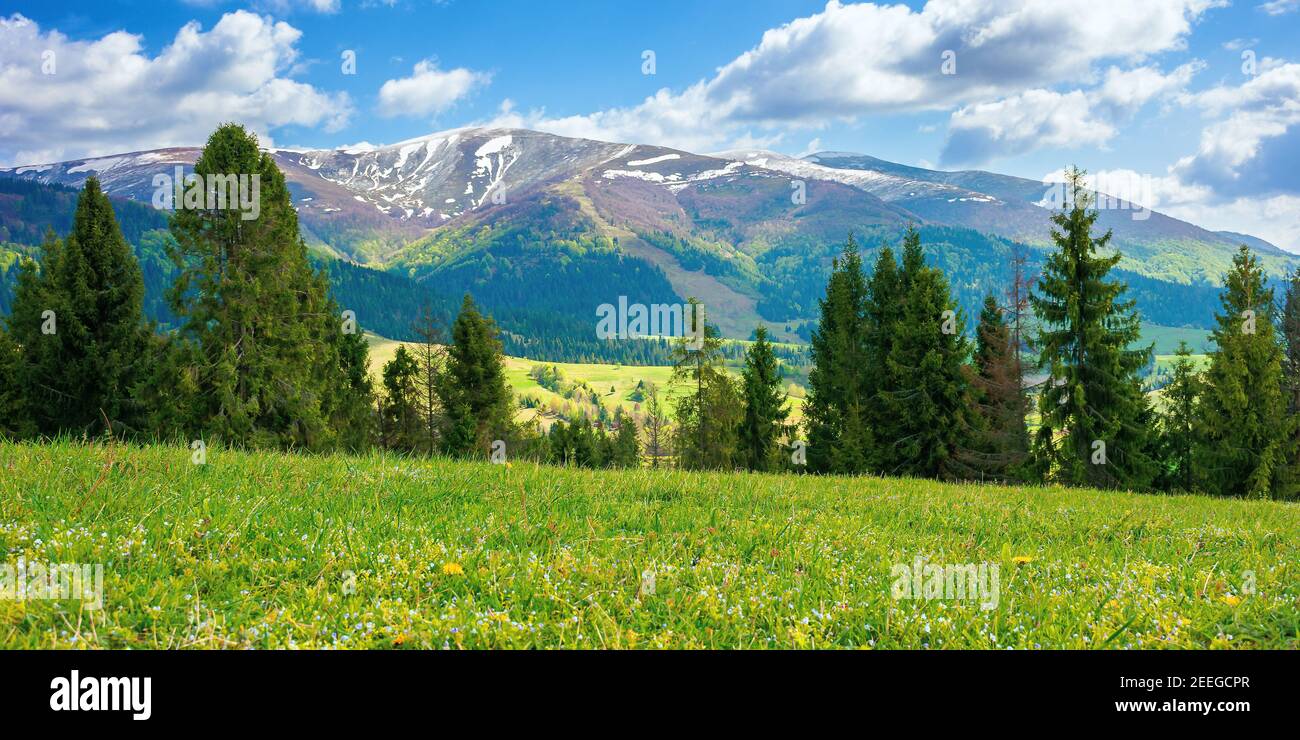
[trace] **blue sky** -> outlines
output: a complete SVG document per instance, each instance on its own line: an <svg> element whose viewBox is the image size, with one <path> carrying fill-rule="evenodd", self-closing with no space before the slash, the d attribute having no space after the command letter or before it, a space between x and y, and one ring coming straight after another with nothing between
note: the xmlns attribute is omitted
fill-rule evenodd
<svg viewBox="0 0 1300 740"><path fill-rule="evenodd" d="M755 145L795 155L815 150L848 150L923 167L988 169L1038 179L1074 162L1104 177L1143 176L1150 205L1207 227L1248 231L1300 252L1300 0L1234 3L1211 0L948 0L876 5L778 0L634 3L605 1L340 0L27 2L10 0L0 20L0 164L28 164L161 146L197 144L221 120L241 120L277 146L330 147L361 142L388 143L442 129L491 123L708 152ZM342 54L355 51L356 74L343 74ZM654 75L642 74L645 50L654 51ZM54 52L55 72L42 75L44 52ZM955 67L942 74L944 51L953 51Z"/></svg>

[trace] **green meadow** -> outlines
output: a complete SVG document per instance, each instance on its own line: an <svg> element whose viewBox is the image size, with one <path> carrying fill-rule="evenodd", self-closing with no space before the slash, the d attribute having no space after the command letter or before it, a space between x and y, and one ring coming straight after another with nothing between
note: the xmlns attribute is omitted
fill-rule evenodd
<svg viewBox="0 0 1300 740"><path fill-rule="evenodd" d="M0 599L0 648L1300 648L1300 507L1294 504L1055 488L941 484L924 480L683 472L663 470L601 471L371 455L359 457L208 450L205 463L195 465L188 447L0 443L0 544L10 561L103 564L103 608L90 610L78 601ZM971 598L896 598L896 568L911 568L918 557L929 563L995 565L1000 578L993 609Z"/></svg>

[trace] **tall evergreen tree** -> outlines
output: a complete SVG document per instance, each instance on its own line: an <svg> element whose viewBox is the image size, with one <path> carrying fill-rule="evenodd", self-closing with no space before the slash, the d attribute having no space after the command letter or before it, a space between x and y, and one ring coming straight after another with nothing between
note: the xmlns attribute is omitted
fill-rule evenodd
<svg viewBox="0 0 1300 740"><path fill-rule="evenodd" d="M620 407L616 410L614 423L616 428L611 441L611 454L609 458L610 467L623 468L634 468L640 465L640 449L638 428L634 418Z"/></svg>
<svg viewBox="0 0 1300 740"><path fill-rule="evenodd" d="M906 301L904 267L899 264L891 247L885 244L878 254L868 287L865 305L865 350L857 371L861 376L860 393L862 397L863 419L861 424L866 431L865 457L871 470L878 472L895 467L891 434L897 431L888 429L893 421L889 398L898 389L888 364L896 340ZM914 265L919 253L911 258Z"/></svg>
<svg viewBox="0 0 1300 740"><path fill-rule="evenodd" d="M1053 214L1051 236L1058 249L1047 258L1038 286L1029 299L1040 324L1033 344L1039 353L1039 363L1050 372L1038 399L1041 424L1031 445L1034 470L1046 480L1100 487L1148 488L1157 472L1151 454L1150 411L1138 374L1150 361L1152 347L1131 348L1140 338L1140 322L1132 300L1122 300L1126 285L1105 279L1122 255L1099 256L1108 247L1112 232L1094 238L1091 231L1097 217L1081 170L1074 168L1067 173L1067 208Z"/></svg>
<svg viewBox="0 0 1300 740"><path fill-rule="evenodd" d="M506 381L501 346L494 322L479 312L471 297L466 295L452 329L452 343L447 351L446 365L438 384L438 396L445 418L441 437L444 450L455 455L487 455L494 440L508 440L513 432L513 403L510 389Z"/></svg>
<svg viewBox="0 0 1300 740"><path fill-rule="evenodd" d="M330 397L330 423L337 436L337 443L341 448L354 452L363 452L372 446L377 429L374 386L369 369L369 348L363 333L358 329L352 332L341 332L332 337L338 358L338 372L332 373L335 389Z"/></svg>
<svg viewBox="0 0 1300 740"><path fill-rule="evenodd" d="M379 399L379 428L381 444L386 448L411 452L422 448L423 421L420 414L418 383L419 369L415 360L403 345L399 345L392 359L385 363L382 369L382 393Z"/></svg>
<svg viewBox="0 0 1300 740"><path fill-rule="evenodd" d="M647 455L650 459L651 467L658 468L661 458L667 454L669 430L669 414L657 385L653 383L647 383L645 389L645 413L644 430L646 439L644 448Z"/></svg>
<svg viewBox="0 0 1300 740"><path fill-rule="evenodd" d="M246 177L243 187L252 190L252 177L257 177L257 203L255 209L210 197L194 203L178 183L176 208L171 221L178 276L170 294L173 310L181 319L180 340L189 343L197 392L189 402L194 426L229 443L240 445L322 448L336 441L327 396L350 384L340 357L339 311L328 296L324 279L311 268L284 178L270 154L259 150L256 138L238 125L226 124L211 135L193 170L211 193L217 178Z"/></svg>
<svg viewBox="0 0 1300 740"><path fill-rule="evenodd" d="M1190 492L1197 490L1195 461L1197 433L1200 413L1198 406L1201 384L1201 380L1186 342L1180 342L1172 368L1172 378L1163 390L1163 404L1158 416L1162 465L1157 484L1160 489Z"/></svg>
<svg viewBox="0 0 1300 740"><path fill-rule="evenodd" d="M1283 354L1273 320L1273 291L1266 287L1264 273L1253 254L1243 244L1235 256L1221 295L1222 312L1216 315L1217 326L1211 335L1215 344L1205 376L1197 460L1204 468L1203 484L1207 492L1218 495L1258 498L1288 498L1294 494L1294 482L1288 468L1294 456L1295 418L1283 412L1288 402L1283 390Z"/></svg>
<svg viewBox="0 0 1300 740"><path fill-rule="evenodd" d="M692 298L691 325L687 333L678 339L674 351L673 381L688 384L692 391L684 395L677 404L675 443L679 466L688 469L732 469L737 462L738 430L740 419L740 399L738 390L723 366L722 342L716 327L707 323L698 301Z"/></svg>
<svg viewBox="0 0 1300 740"><path fill-rule="evenodd" d="M780 468L781 450L779 444L786 431L786 420L790 412L786 405L787 397L781 385L782 375L779 363L768 340L766 327L760 325L755 332L756 340L747 351L742 372L742 392L744 400L744 413L739 432L742 461L752 470L771 471Z"/></svg>
<svg viewBox="0 0 1300 740"><path fill-rule="evenodd" d="M414 350L414 356L419 368L419 378L418 382L421 412L425 420L425 447L430 454L437 449L439 429L443 422L440 411L438 397L438 380L445 367L446 359L446 350L440 343L444 337L431 307L426 305L422 310L420 316L413 329L419 341Z"/></svg>
<svg viewBox="0 0 1300 740"><path fill-rule="evenodd" d="M140 431L141 410L132 402L132 389L144 374L150 333L142 314L144 287L140 266L119 228L108 196L102 191L96 178L90 177L79 196L71 232L62 243L47 237L39 272L29 264L21 273L10 324L13 340L22 348L25 367L24 392L41 433L75 432L94 433L108 424L117 432Z"/></svg>
<svg viewBox="0 0 1300 740"><path fill-rule="evenodd" d="M842 252L833 262L825 296L819 303L820 321L811 338L810 355L812 366L808 376L808 394L804 410L807 438L807 462L812 472L855 473L867 469L872 447L867 411L870 395L864 381L864 370L867 360L867 288L858 247L851 234ZM880 259L893 263L892 255L886 247Z"/></svg>
<svg viewBox="0 0 1300 740"><path fill-rule="evenodd" d="M876 428L877 444L886 473L929 477L958 475L961 471L953 455L968 446L971 424L970 382L965 365L971 349L964 335L963 320L942 271L925 264L918 232L913 227L905 236L902 283L905 295L886 361L887 388L880 391L889 420Z"/></svg>
<svg viewBox="0 0 1300 740"><path fill-rule="evenodd" d="M972 384L975 417L969 447L958 456L964 477L1005 481L1018 479L1028 451L1028 434L1026 420L1028 401L1024 392L1017 346L1003 312L993 295L988 294L983 304L976 333Z"/></svg>

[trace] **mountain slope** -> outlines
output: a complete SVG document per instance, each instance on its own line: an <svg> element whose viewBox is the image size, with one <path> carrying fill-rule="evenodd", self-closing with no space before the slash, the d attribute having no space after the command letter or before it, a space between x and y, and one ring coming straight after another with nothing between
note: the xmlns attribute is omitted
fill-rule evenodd
<svg viewBox="0 0 1300 740"><path fill-rule="evenodd" d="M778 339L806 338L834 255L849 233L857 234L869 264L882 243L895 243L909 223L920 227L930 259L949 272L960 303L972 317L984 294L1007 285L1011 254L1023 244L1032 270L1049 244L1049 194L1041 182L980 171L943 172L902 165L860 154L824 152L801 158L750 150L703 155L656 146L602 142L517 129L466 128L432 134L387 146L326 150L277 149L271 152L287 177L305 237L319 252L398 273L448 302L470 291L506 323L555 333L526 339L541 342L563 337L593 342L596 306L626 297L633 303L677 302L698 296L727 336L746 337L758 321L769 323ZM1158 323L1206 327L1211 319L1218 282L1239 242L1250 243L1271 275L1280 277L1296 259L1251 236L1212 232L1156 212L1139 218L1128 208L1102 210L1098 225L1112 229L1124 259L1120 265L1146 318ZM172 148L2 170L0 177L76 187L94 173L114 196L149 203L153 197L155 176L191 166L198 148Z"/></svg>

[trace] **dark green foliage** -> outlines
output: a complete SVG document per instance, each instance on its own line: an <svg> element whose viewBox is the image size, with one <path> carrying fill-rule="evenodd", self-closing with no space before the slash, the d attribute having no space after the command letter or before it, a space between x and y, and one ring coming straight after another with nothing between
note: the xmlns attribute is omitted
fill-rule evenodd
<svg viewBox="0 0 1300 740"><path fill-rule="evenodd" d="M562 465L595 468L604 467L607 444L604 433L600 430L595 428L587 418L581 417L569 423L558 421L551 426L548 437L551 462Z"/></svg>
<svg viewBox="0 0 1300 740"><path fill-rule="evenodd" d="M1040 326L1033 343L1039 354L1039 364L1050 373L1039 396L1040 426L1033 440L1032 455L1035 472L1045 480L1097 487L1143 489L1149 487L1157 471L1151 455L1150 412L1138 375L1150 362L1151 348L1130 349L1140 338L1140 322L1132 301L1122 299L1126 286L1106 278L1121 255L1097 256L1106 251L1111 233L1095 238L1090 231L1097 217L1080 170L1069 172L1070 207L1053 215L1052 238L1058 249L1047 258L1038 286L1029 299Z"/></svg>
<svg viewBox="0 0 1300 740"><path fill-rule="evenodd" d="M259 151L256 139L239 125L223 125L211 135L193 171L201 177L241 175L259 177L259 211L254 219L238 207L182 206L180 197L170 225L176 244L174 259L178 274L170 296L179 324L178 339L188 345L185 351L197 391L188 403L192 428L233 445L327 448L342 442L348 446L365 437L368 420L359 413L360 401L336 395L366 392L355 373L357 344L344 348L340 312L329 296L325 279L310 266L283 176L268 153Z"/></svg>
<svg viewBox="0 0 1300 740"><path fill-rule="evenodd" d="M445 417L442 439L443 450L454 455L488 455L493 440L506 440L512 431L513 406L511 392L505 378L501 347L494 322L480 313L471 297L466 295L452 330L452 342L447 351L446 366L438 385L438 396Z"/></svg>
<svg viewBox="0 0 1300 740"><path fill-rule="evenodd" d="M630 415L624 413L620 407L615 413L615 432L611 441L611 454L609 460L610 467L619 468L631 468L638 467L640 463L640 452L639 433L636 422Z"/></svg>
<svg viewBox="0 0 1300 740"><path fill-rule="evenodd" d="M19 383L22 358L18 347L10 338L3 321L0 321L0 438L23 438L35 433L23 386Z"/></svg>
<svg viewBox="0 0 1300 740"><path fill-rule="evenodd" d="M744 404L744 414L739 428L740 455L744 464L751 470L770 471L780 469L782 457L780 443L786 432L786 420L790 412L786 405L787 397L781 386L782 376L781 369L768 341L766 328L760 325L755 332L755 341L748 351L742 373L742 392Z"/></svg>
<svg viewBox="0 0 1300 740"><path fill-rule="evenodd" d="M60 243L50 234L42 248L40 267L27 260L21 273L9 325L12 341L21 348L22 363L17 378L39 434L51 435L63 432L98 433L110 425L116 433L138 432L142 413L131 397L133 387L146 372L148 330L142 318L143 283L139 265L117 225L111 205L94 177L88 179L79 199L69 237Z"/></svg>
<svg viewBox="0 0 1300 740"><path fill-rule="evenodd" d="M965 363L970 352L961 314L951 297L945 276L937 269L925 265L918 232L911 230L905 238L902 277L904 295L901 313L894 328L885 365L886 387L880 390L885 414L876 427L876 441L882 470L888 474L926 477L953 476L963 473L953 454L969 445L972 402Z"/></svg>
<svg viewBox="0 0 1300 740"><path fill-rule="evenodd" d="M692 298L691 324L687 334L677 340L673 376L674 382L683 382L689 390L679 400L676 409L676 425L674 443L679 466L686 469L729 470L741 463L738 452L738 431L742 410L740 394L735 382L722 365L721 340L715 326L708 324L698 301Z"/></svg>
<svg viewBox="0 0 1300 740"><path fill-rule="evenodd" d="M851 473L865 470L872 452L868 408L874 396L868 385L872 378L864 377L869 341L877 338L867 328L867 288L855 239L850 236L840 257L836 258L820 307L820 321L812 336L810 353L813 366L809 372L808 395L804 410L807 433L807 462L810 471ZM884 249L881 260L893 264L892 252ZM877 275L889 274L879 264Z"/></svg>
<svg viewBox="0 0 1300 740"><path fill-rule="evenodd" d="M1263 274L1254 255L1243 245L1234 259L1233 268L1226 277L1217 327L1212 334L1215 345L1205 377L1205 385L1199 409L1200 427L1197 461L1204 471L1200 481L1205 491L1216 495L1258 498L1287 498L1294 495L1294 481L1289 468L1294 455L1295 417L1284 412L1289 401L1283 390L1283 353L1273 315L1273 291L1265 286Z"/></svg>
<svg viewBox="0 0 1300 740"><path fill-rule="evenodd" d="M417 388L419 369L415 360L405 348L399 345L395 354L382 368L382 393L379 399L380 441L385 448L411 452L419 449L423 441L423 422L419 413L419 393Z"/></svg>
<svg viewBox="0 0 1300 740"><path fill-rule="evenodd" d="M1196 453L1197 435L1200 413L1198 406L1202 380L1191 357L1191 352L1185 342L1180 342L1169 383L1163 389L1163 403L1158 416L1158 426L1162 464L1156 486L1164 490L1192 492L1197 489Z"/></svg>
<svg viewBox="0 0 1300 740"><path fill-rule="evenodd" d="M337 445L343 449L354 452L362 452L372 447L377 429L377 420L373 382L369 374L368 346L361 330L358 326L356 331L351 333L340 333L332 339L336 346L339 363L338 372L330 374L335 386L331 393L327 407L330 414L330 424L337 433Z"/></svg>
<svg viewBox="0 0 1300 740"><path fill-rule="evenodd" d="M1285 281L1284 301L1281 307L1279 321L1280 338L1283 346L1282 368L1288 411L1293 415L1300 414L1300 268L1297 268Z"/></svg>

